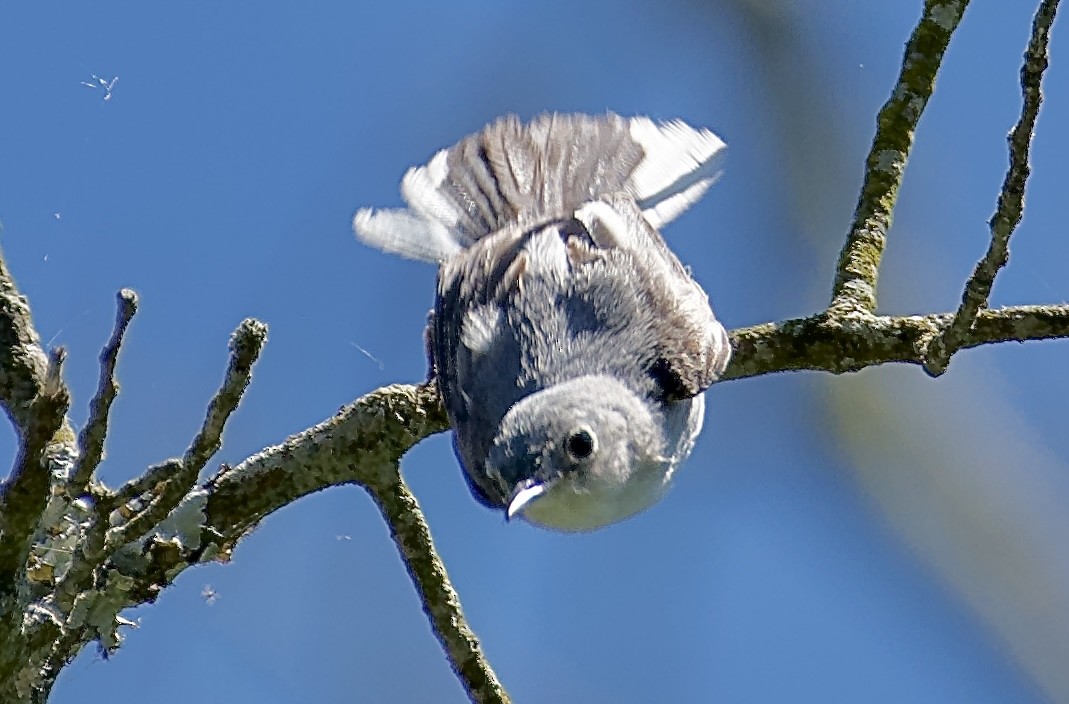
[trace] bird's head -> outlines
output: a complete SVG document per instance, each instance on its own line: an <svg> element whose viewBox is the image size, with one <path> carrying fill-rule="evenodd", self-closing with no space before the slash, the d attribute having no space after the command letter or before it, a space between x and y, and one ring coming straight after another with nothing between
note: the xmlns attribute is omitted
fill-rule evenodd
<svg viewBox="0 0 1069 704"><path fill-rule="evenodd" d="M485 472L507 498L506 517L520 516L532 523L562 531L591 530L626 518L653 504L663 496L673 461L665 455L664 421L649 403L615 378L602 375L590 375L560 383L523 398L506 413L485 462Z"/></svg>

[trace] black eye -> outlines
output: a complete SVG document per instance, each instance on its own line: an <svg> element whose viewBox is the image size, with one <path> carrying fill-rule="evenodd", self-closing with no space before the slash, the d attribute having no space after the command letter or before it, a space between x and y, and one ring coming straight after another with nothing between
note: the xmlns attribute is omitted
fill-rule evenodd
<svg viewBox="0 0 1069 704"><path fill-rule="evenodd" d="M566 441L565 448L569 456L575 460L584 460L590 457L594 453L595 447L595 440L592 434L586 429L580 429L569 436Z"/></svg>

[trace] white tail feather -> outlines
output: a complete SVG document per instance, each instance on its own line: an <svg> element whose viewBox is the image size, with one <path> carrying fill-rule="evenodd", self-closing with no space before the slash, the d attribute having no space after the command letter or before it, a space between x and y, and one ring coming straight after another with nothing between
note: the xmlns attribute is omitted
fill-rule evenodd
<svg viewBox="0 0 1069 704"><path fill-rule="evenodd" d="M629 119L631 137L642 146L645 155L628 180L628 188L650 223L657 228L672 220L702 196L709 186L719 177L726 144L709 130L693 128L678 120L658 124L643 116Z"/></svg>
<svg viewBox="0 0 1069 704"><path fill-rule="evenodd" d="M369 245L387 252L418 260L438 263L443 262L462 249L454 232L437 220L429 219L408 210L376 210L364 208L358 211L353 220L353 227L359 239Z"/></svg>
<svg viewBox="0 0 1069 704"><path fill-rule="evenodd" d="M547 115L522 126L515 117L503 118L451 148L437 152L426 165L409 169L402 180L402 194L408 210L359 210L352 223L358 237L368 245L409 258L440 263L513 219L562 217L572 208L586 209L581 204L622 189L634 198L647 221L656 229L669 222L698 200L718 177L726 145L710 130L693 128L678 120L658 124L645 117L621 118L611 114L602 117ZM537 173L547 182L536 187L527 181ZM573 143L577 135L586 135L580 144Z"/></svg>
<svg viewBox="0 0 1069 704"><path fill-rule="evenodd" d="M424 166L410 168L402 178L401 192L404 199L412 209L427 219L438 222L450 229L455 229L460 215L455 206L440 189L448 173L447 160L449 151L441 150Z"/></svg>

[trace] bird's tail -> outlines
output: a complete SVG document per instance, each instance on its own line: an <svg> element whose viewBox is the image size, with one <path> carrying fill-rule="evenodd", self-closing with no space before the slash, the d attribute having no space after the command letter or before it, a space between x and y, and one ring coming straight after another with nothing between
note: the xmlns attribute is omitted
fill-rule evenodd
<svg viewBox="0 0 1069 704"><path fill-rule="evenodd" d="M360 209L352 222L358 237L371 246L414 259L441 262L481 238L515 222L535 224L553 218L566 217L583 204L607 194L625 192L634 199L655 229L671 220L697 200L719 175L725 144L709 130L693 128L680 121L656 123L645 117L625 118L610 113L603 116L543 114L525 125L513 114L500 119L448 149L438 152L427 165L410 169L403 178L401 192L409 208L390 210Z"/></svg>

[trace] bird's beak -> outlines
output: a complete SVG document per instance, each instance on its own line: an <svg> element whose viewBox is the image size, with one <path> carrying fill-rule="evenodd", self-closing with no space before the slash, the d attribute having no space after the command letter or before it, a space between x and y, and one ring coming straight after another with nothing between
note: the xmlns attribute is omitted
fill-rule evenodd
<svg viewBox="0 0 1069 704"><path fill-rule="evenodd" d="M532 502L545 493L547 489L547 485L542 483L529 483L525 482L516 488L513 493L506 510L506 520L511 521L515 516L519 514Z"/></svg>

